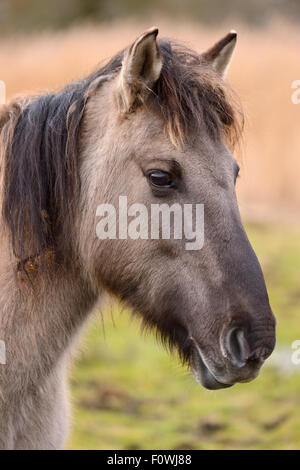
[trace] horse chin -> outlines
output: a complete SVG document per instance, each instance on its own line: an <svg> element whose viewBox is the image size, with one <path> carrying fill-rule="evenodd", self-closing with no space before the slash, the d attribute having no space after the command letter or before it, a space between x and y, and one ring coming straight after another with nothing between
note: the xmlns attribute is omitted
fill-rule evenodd
<svg viewBox="0 0 300 470"><path fill-rule="evenodd" d="M191 360L191 369L194 376L197 382L207 389L212 390L227 388L231 387L234 384L228 384L218 381L205 363L201 354L198 348L194 348Z"/></svg>

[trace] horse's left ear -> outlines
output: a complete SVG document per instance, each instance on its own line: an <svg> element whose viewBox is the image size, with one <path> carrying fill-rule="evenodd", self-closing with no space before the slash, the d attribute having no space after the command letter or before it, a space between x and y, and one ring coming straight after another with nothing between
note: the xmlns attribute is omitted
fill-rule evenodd
<svg viewBox="0 0 300 470"><path fill-rule="evenodd" d="M229 66L231 61L232 55L236 45L237 35L236 31L232 30L223 38L219 41L211 48L206 52L202 54L202 56L206 62L210 63L215 70L223 77L225 77Z"/></svg>
<svg viewBox="0 0 300 470"><path fill-rule="evenodd" d="M118 95L118 99L121 112L128 112L134 109L137 104L143 103L153 88L160 75L162 64L162 58L159 46L156 40L158 33L158 28L153 27L138 37L125 54L122 65L119 78Z"/></svg>

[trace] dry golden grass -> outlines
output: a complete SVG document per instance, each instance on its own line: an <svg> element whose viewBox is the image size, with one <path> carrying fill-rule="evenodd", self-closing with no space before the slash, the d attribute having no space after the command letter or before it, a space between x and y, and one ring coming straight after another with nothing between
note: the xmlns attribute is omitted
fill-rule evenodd
<svg viewBox="0 0 300 470"><path fill-rule="evenodd" d="M100 62L104 61L119 50L127 45L143 30L155 23L159 26L161 35L175 38L200 51L209 46L229 29L235 27L239 33L239 40L237 49L229 75L229 79L240 98L246 112L246 130L241 154L242 162L241 178L238 184L239 199L243 214L251 218L279 217L287 219L300 213L300 139L299 135L300 105L293 105L291 99L291 83L299 78L299 58L300 32L289 25L275 22L265 31L252 31L244 26L237 27L234 22L228 26L206 30L196 24L169 22L157 18L148 23L140 24L129 21L98 26L80 26L61 33L45 32L41 34L24 37L19 36L1 41L0 52L0 61L1 67L0 78L6 82L8 98L16 94L33 92L61 87L69 81L87 74Z"/></svg>

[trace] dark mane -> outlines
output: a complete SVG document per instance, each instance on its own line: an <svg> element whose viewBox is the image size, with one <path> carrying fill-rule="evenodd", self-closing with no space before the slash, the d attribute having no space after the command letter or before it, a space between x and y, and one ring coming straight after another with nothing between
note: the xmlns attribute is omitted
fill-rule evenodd
<svg viewBox="0 0 300 470"><path fill-rule="evenodd" d="M16 101L4 108L0 115L2 218L10 234L14 255L22 260L29 256L41 255L46 249L55 248L57 239L63 228L66 233L71 233L72 219L76 197L80 189L78 173L78 152L80 128L86 102L102 82L120 69L124 52L120 52L105 66L83 80L71 84L59 92ZM211 135L217 139L224 135L231 144L237 139L240 130L238 115L224 83L210 68L199 55L183 47L168 41L160 41L163 58L163 68L151 99L156 101L165 121L166 129L171 139L176 145L196 133L204 126Z"/></svg>
<svg viewBox="0 0 300 470"><path fill-rule="evenodd" d="M107 65L85 79L69 85L60 92L36 96L32 98L14 102L0 114L0 130L2 161L2 217L9 230L15 256L23 260L31 256L41 255L47 247L55 247L57 239L63 225L67 234L71 232L72 216L74 212L74 202L79 189L78 166L78 149L80 126L86 102L89 97L99 84L100 80L121 67L122 53L112 59Z"/></svg>
<svg viewBox="0 0 300 470"><path fill-rule="evenodd" d="M228 85L212 68L206 61L204 57L180 44L161 40L160 44L163 56L163 66L161 74L156 86L157 99L165 122L167 131L175 145L183 143L199 134L200 130L204 128L214 139L224 138L229 146L233 147L240 137L243 125L243 115L240 107Z"/></svg>

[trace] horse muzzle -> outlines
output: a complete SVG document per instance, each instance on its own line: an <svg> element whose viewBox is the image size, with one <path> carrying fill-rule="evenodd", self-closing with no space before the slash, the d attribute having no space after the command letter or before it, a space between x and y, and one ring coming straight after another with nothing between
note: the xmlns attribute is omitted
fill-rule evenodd
<svg viewBox="0 0 300 470"><path fill-rule="evenodd" d="M263 364L273 351L275 344L275 329L266 333L258 339L257 334L247 334L243 328L239 327L231 327L221 335L220 342L220 351L216 353L217 361L213 361L211 357L207 357L195 339L191 337L193 345L190 363L192 371L197 381L206 388L212 390L227 388L237 383L249 382L256 378Z"/></svg>

